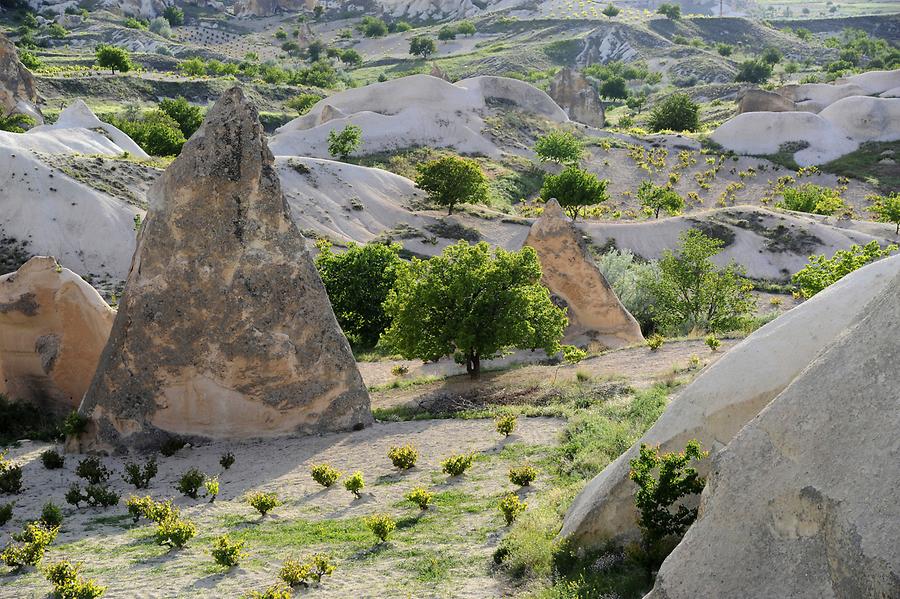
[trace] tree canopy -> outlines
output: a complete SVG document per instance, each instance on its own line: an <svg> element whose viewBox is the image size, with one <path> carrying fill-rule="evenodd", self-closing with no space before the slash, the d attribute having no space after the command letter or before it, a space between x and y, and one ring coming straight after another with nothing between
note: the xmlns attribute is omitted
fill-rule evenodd
<svg viewBox="0 0 900 599"><path fill-rule="evenodd" d="M374 347L390 322L384 310L383 305L399 274L406 264L400 257L401 244L370 243L363 246L350 242L343 253L334 252L329 242L321 240L316 243L319 253L315 259L315 263L324 284L337 319L343 331L353 345L367 348Z"/></svg>
<svg viewBox="0 0 900 599"><path fill-rule="evenodd" d="M499 357L512 348L541 349L552 355L560 350L560 340L567 322L564 310L554 305L547 289L540 284L541 268L536 252L527 246L514 253L498 248L493 250L484 242L473 245L461 241L446 248L441 255L427 260L415 259L399 277L385 304L385 310L392 322L382 337L382 342L408 359L416 358L429 361L452 355L457 363L465 364L469 375L478 377L481 360Z"/></svg>
<svg viewBox="0 0 900 599"><path fill-rule="evenodd" d="M409 54L416 56L421 56L422 58L427 60L428 56L436 51L436 45L434 40L427 36L420 35L413 37L410 41Z"/></svg>
<svg viewBox="0 0 900 599"><path fill-rule="evenodd" d="M674 215L679 213L684 208L684 200L679 194L669 187L657 185L648 180L644 180L639 186L637 193L637 197L643 207L653 212L655 218L658 218L661 210L665 209L669 214Z"/></svg>
<svg viewBox="0 0 900 599"><path fill-rule="evenodd" d="M419 165L415 183L418 187L427 192L429 201L448 208L448 214L452 214L454 206L460 203L485 203L488 197L488 181L477 162L473 160L454 156L447 156Z"/></svg>
<svg viewBox="0 0 900 599"><path fill-rule="evenodd" d="M540 194L545 202L555 198L561 206L573 220L576 220L586 207L596 205L610 199L607 191L608 179L600 179L592 173L583 170L575 166L569 166L557 175L546 175Z"/></svg>
<svg viewBox="0 0 900 599"><path fill-rule="evenodd" d="M896 225L895 234L900 234L900 192L893 192L886 196L874 196L871 208L880 222L884 222L891 223Z"/></svg>
<svg viewBox="0 0 900 599"><path fill-rule="evenodd" d="M652 308L654 319L660 328L668 334L686 333L695 328L701 328L711 332L726 331L737 328L749 315L755 304L751 293L752 285L744 276L744 270L733 262L719 269L711 259L721 252L724 245L721 240L709 237L694 228L680 234L679 244L675 251L665 250L659 262L659 270L653 277L642 282L655 299Z"/></svg>
<svg viewBox="0 0 900 599"><path fill-rule="evenodd" d="M830 259L824 255L816 255L810 256L808 264L792 276L792 283L797 286L801 295L807 298L811 297L848 274L870 263L887 256L898 249L898 245L890 245L882 249L876 239L863 246L853 244L848 250L839 250Z"/></svg>
<svg viewBox="0 0 900 599"><path fill-rule="evenodd" d="M676 93L671 95L652 109L648 125L651 131L671 130L676 131L696 131L699 127L699 105L691 100L687 94Z"/></svg>
<svg viewBox="0 0 900 599"><path fill-rule="evenodd" d="M350 156L360 145L362 141L361 135L362 131L360 127L353 124L348 124L339 132L336 130L330 130L328 137L328 149L331 156L344 160Z"/></svg>
<svg viewBox="0 0 900 599"><path fill-rule="evenodd" d="M534 151L541 161L554 161L563 164L570 164L578 162L581 158L584 152L582 142L572 132L556 130L542 136L538 137L534 147Z"/></svg>
<svg viewBox="0 0 900 599"><path fill-rule="evenodd" d="M110 69L114 75L117 70L124 73L131 70L132 65L128 51L119 47L102 44L96 48L95 52L97 63L101 67Z"/></svg>

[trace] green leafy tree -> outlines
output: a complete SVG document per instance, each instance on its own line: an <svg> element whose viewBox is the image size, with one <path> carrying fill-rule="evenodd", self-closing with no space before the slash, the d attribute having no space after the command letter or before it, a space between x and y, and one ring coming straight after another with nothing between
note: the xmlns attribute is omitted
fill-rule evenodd
<svg viewBox="0 0 900 599"><path fill-rule="evenodd" d="M696 229L689 229L679 236L679 245L675 251L665 250L659 262L659 271L652 277L641 282L655 299L651 310L655 320L661 330L668 334L686 332L696 328L703 328L711 332L732 330L738 327L749 315L755 304L751 293L752 285L744 276L744 270L733 262L719 269L711 259L722 251L723 245L721 240L708 237Z"/></svg>
<svg viewBox="0 0 900 599"><path fill-rule="evenodd" d="M765 63L770 65L774 65L780 62L782 58L782 53L776 48L772 47L768 47L763 50L760 56L760 60Z"/></svg>
<svg viewBox="0 0 900 599"><path fill-rule="evenodd" d="M610 19L616 16L622 11L611 3L610 2L601 12Z"/></svg>
<svg viewBox="0 0 900 599"><path fill-rule="evenodd" d="M826 215L830 215L844 208L845 204L838 190L809 183L794 187L785 187L782 191L783 202L775 203L777 207L806 213Z"/></svg>
<svg viewBox="0 0 900 599"><path fill-rule="evenodd" d="M663 15L669 19L673 20L677 20L681 18L681 10L680 5L673 3L662 3L657 10L657 13Z"/></svg>
<svg viewBox="0 0 900 599"><path fill-rule="evenodd" d="M321 100L320 96L316 94L304 93L290 98L285 104L286 107L296 111L300 115L306 114L315 104Z"/></svg>
<svg viewBox="0 0 900 599"><path fill-rule="evenodd" d="M384 310L383 305L399 274L406 265L400 257L401 244L370 243L365 245L349 244L345 252L339 253L333 252L330 242L321 239L316 245L319 251L315 263L324 284L339 324L346 335L355 346L374 347L390 321Z"/></svg>
<svg viewBox="0 0 900 599"><path fill-rule="evenodd" d="M808 264L792 276L792 283L797 286L801 295L807 298L811 297L848 274L870 263L887 256L898 249L898 245L890 245L882 249L877 241L873 240L864 246L853 244L848 250L839 250L830 259L823 255L816 255L810 256Z"/></svg>
<svg viewBox="0 0 900 599"><path fill-rule="evenodd" d="M602 97L610 99L622 99L627 98L628 94L627 84L624 78L618 76L614 76L607 79L600 84L599 92Z"/></svg>
<svg viewBox="0 0 900 599"><path fill-rule="evenodd" d="M565 312L553 304L548 290L540 284L541 268L535 250L527 246L514 253L498 248L492 251L485 241L474 245L462 241L446 248L441 255L427 260L414 259L398 279L385 304L385 310L393 321L381 340L407 359L415 358L432 361L451 354L458 364L465 364L467 371L473 378L479 376L481 360L499 357L511 348L544 349L549 356L559 351L559 341L567 324Z"/></svg>
<svg viewBox="0 0 900 599"><path fill-rule="evenodd" d="M438 40L443 41L447 41L452 40L456 38L457 32L455 28L448 26L444 26L439 30L438 35Z"/></svg>
<svg viewBox="0 0 900 599"><path fill-rule="evenodd" d="M427 192L429 200L434 203L448 208L448 214L452 214L454 206L461 203L486 203L488 196L488 181L477 162L470 159L453 156L447 156L419 165L415 182L418 187Z"/></svg>
<svg viewBox="0 0 900 599"><path fill-rule="evenodd" d="M872 211L880 222L896 224L895 235L900 234L900 192L893 192L886 196L876 196L868 198L872 201L871 208Z"/></svg>
<svg viewBox="0 0 900 599"><path fill-rule="evenodd" d="M368 16L364 16L357 28L367 37L377 38L385 36L388 32L388 28L385 22L379 18Z"/></svg>
<svg viewBox="0 0 900 599"><path fill-rule="evenodd" d="M733 46L729 44L725 43L718 43L716 47L718 54L724 57L730 56L733 52Z"/></svg>
<svg viewBox="0 0 900 599"><path fill-rule="evenodd" d="M187 60L183 61L178 64L178 69L183 75L194 77L201 77L206 75L206 66L204 62L201 58L192 58Z"/></svg>
<svg viewBox="0 0 900 599"><path fill-rule="evenodd" d="M360 127L352 124L348 124L339 132L336 130L330 130L328 137L328 147L330 155L345 161L352 153L358 149L362 141L361 135L362 131Z"/></svg>
<svg viewBox="0 0 900 599"><path fill-rule="evenodd" d="M342 63L351 66L357 66L361 65L363 61L363 57L357 50L350 48L341 51L338 56Z"/></svg>
<svg viewBox="0 0 900 599"><path fill-rule="evenodd" d="M315 39L306 47L307 56L312 63L319 60L329 47L320 39Z"/></svg>
<svg viewBox="0 0 900 599"><path fill-rule="evenodd" d="M174 5L166 7L163 13L163 17L168 21L171 26L176 27L184 24L184 13L182 9Z"/></svg>
<svg viewBox="0 0 900 599"><path fill-rule="evenodd" d="M456 32L460 35L472 36L477 32L476 27L471 21L465 20L457 24L456 28Z"/></svg>
<svg viewBox="0 0 900 599"><path fill-rule="evenodd" d="M760 60L749 60L741 63L735 77L735 81L740 82L746 82L760 84L768 80L772 75L773 70L771 65Z"/></svg>
<svg viewBox="0 0 900 599"><path fill-rule="evenodd" d="M568 164L577 163L581 158L584 153L583 144L580 139L570 132L556 130L542 136L538 137L534 147L534 151L541 161L554 161L563 164Z"/></svg>
<svg viewBox="0 0 900 599"><path fill-rule="evenodd" d="M634 111L639 114L641 113L645 106L647 101L647 95L643 92L638 93L630 95L626 100L626 106L630 109Z"/></svg>
<svg viewBox="0 0 900 599"><path fill-rule="evenodd" d="M661 210L665 210L671 215L675 215L681 212L684 206L684 201L682 197L670 187L657 185L648 180L644 180L640 185L637 192L637 197L643 207L653 212L655 218L658 218Z"/></svg>
<svg viewBox="0 0 900 599"><path fill-rule="evenodd" d="M420 56L427 61L428 56L436 52L437 48L434 40L428 36L421 35L411 38L410 43L409 54L416 56Z"/></svg>
<svg viewBox="0 0 900 599"><path fill-rule="evenodd" d="M109 68L114 75L116 71L123 72L127 72L132 69L132 65L128 51L119 47L102 44L96 48L95 52L97 63L100 67Z"/></svg>
<svg viewBox="0 0 900 599"><path fill-rule="evenodd" d="M570 217L576 220L586 207L599 204L609 199L607 188L609 181L605 179L600 179L592 173L583 170L575 166L569 166L557 175L549 175L545 177L540 193L541 197L545 202L555 198Z"/></svg>
<svg viewBox="0 0 900 599"><path fill-rule="evenodd" d="M705 480L689 462L707 458L708 452L703 451L697 440L690 440L683 451L678 453L660 453L659 448L641 444L638 456L630 461L629 477L638 486L634 496L635 504L640 514L639 519L645 551L654 555L661 541L669 537L680 539L697 517L698 508L689 508L680 502L684 497L701 493L705 485ZM653 555L658 563L661 556Z"/></svg>
<svg viewBox="0 0 900 599"><path fill-rule="evenodd" d="M158 105L159 110L171 117L178 125L185 139L189 138L199 128L203 121L204 114L202 108L192 105L184 97L180 96L174 99L164 99Z"/></svg>
<svg viewBox="0 0 900 599"><path fill-rule="evenodd" d="M687 94L676 93L669 96L662 102L658 104L652 109L648 123L648 127L652 131L670 130L675 131L696 131L699 127L699 105L691 100Z"/></svg>

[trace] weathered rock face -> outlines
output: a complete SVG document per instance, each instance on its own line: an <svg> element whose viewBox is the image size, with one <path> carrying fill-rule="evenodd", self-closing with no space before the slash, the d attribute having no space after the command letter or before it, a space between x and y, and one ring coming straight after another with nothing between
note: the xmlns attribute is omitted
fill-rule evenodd
<svg viewBox="0 0 900 599"><path fill-rule="evenodd" d="M661 568L649 599L748 596L780 598L824 598L899 597L900 589L900 506L897 502L900 410L898 362L900 358L900 273L895 273L887 288L868 305L860 321L823 352L716 456L702 499L699 518Z"/></svg>
<svg viewBox="0 0 900 599"><path fill-rule="evenodd" d="M743 92L738 101L738 113L753 112L784 112L797 110L795 103L791 100L777 93L755 88L751 88Z"/></svg>
<svg viewBox="0 0 900 599"><path fill-rule="evenodd" d="M60 267L53 257L33 257L15 272L0 277L0 391L12 400L32 403L52 413L61 414L77 409L90 382L110 333L115 313L92 287L72 271Z"/></svg>
<svg viewBox="0 0 900 599"><path fill-rule="evenodd" d="M629 461L637 455L641 443L660 446L662 451L681 451L689 440L696 439L713 455L731 442L737 433L789 385L822 351L872 309L867 306L884 291L900 271L900 256L894 256L859 269L802 304L757 330L705 371L673 401L651 429L625 453L609 465L586 486L573 503L567 514L560 534L583 546L597 546L610 539L633 540L640 536L634 500L635 485L629 478ZM709 460L700 463L700 471L707 472ZM850 366L841 366L838 371L847 372ZM729 596L713 593L696 596Z"/></svg>
<svg viewBox="0 0 900 599"><path fill-rule="evenodd" d="M562 68L551 81L549 95L568 115L572 120L595 127L602 127L604 123L604 112L598 93L586 78L578 72L568 68Z"/></svg>
<svg viewBox="0 0 900 599"><path fill-rule="evenodd" d="M111 336L80 412L93 420L83 449L104 450L154 446L169 434L205 438L244 438L358 428L372 422L368 395L348 345L335 319L326 292L289 213L257 113L238 87L224 93L182 152L156 183Z"/></svg>
<svg viewBox="0 0 900 599"><path fill-rule="evenodd" d="M4 116L15 113L26 114L33 117L39 123L43 123L43 118L37 106L39 100L32 75L28 69L19 61L15 45L0 32L0 110Z"/></svg>
<svg viewBox="0 0 900 599"><path fill-rule="evenodd" d="M546 203L543 214L532 226L524 243L536 250L542 266L542 281L556 298L567 306L569 323L565 333L565 341L572 343L594 343L610 348L619 347L644 340L639 325L632 315L625 309L606 280L593 261L579 231L565 215L557 202L552 200Z"/></svg>

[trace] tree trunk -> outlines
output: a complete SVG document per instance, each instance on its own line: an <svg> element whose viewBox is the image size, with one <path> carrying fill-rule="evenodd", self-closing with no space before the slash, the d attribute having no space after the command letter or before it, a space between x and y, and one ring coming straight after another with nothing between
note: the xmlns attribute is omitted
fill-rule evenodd
<svg viewBox="0 0 900 599"><path fill-rule="evenodd" d="M451 204L448 204L448 215L452 215L453 211L453 203L449 203Z"/></svg>
<svg viewBox="0 0 900 599"><path fill-rule="evenodd" d="M478 378L480 373L480 356L475 352L469 352L466 357L466 369L471 378L474 379Z"/></svg>
<svg viewBox="0 0 900 599"><path fill-rule="evenodd" d="M655 219L658 219L661 208L662 207L658 207L656 210L655 215Z"/></svg>

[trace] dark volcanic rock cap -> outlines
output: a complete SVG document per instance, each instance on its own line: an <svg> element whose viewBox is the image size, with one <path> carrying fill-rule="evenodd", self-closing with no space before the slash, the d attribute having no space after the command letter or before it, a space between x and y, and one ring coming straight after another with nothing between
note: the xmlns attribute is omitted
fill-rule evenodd
<svg viewBox="0 0 900 599"><path fill-rule="evenodd" d="M80 411L94 423L85 439L85 449L120 450L128 446L153 448L170 435L207 438L245 438L352 429L371 424L370 401L348 343L336 321L327 294L288 210L256 110L237 86L226 92L209 112L204 122L150 192L151 206L143 226L111 336Z"/></svg>

